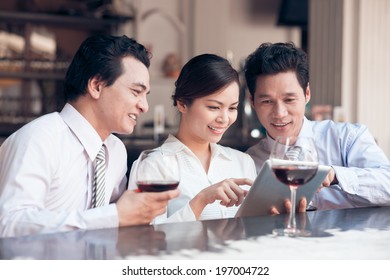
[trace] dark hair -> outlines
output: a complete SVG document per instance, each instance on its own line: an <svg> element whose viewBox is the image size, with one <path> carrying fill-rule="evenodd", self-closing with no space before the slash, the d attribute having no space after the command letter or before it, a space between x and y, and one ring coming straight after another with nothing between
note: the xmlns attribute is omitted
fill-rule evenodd
<svg viewBox="0 0 390 280"><path fill-rule="evenodd" d="M307 54L302 50L296 47L292 42L286 43L263 43L251 54L247 58L245 63L244 70L246 82L252 98L256 89L256 85L257 77L261 75L271 75L283 72L293 71L295 72L299 83L303 90L304 95L309 81L309 75Z"/></svg>
<svg viewBox="0 0 390 280"><path fill-rule="evenodd" d="M178 101L182 102L189 106L191 105L194 100L214 93L228 86L235 81L239 86L239 77L237 72L225 58L212 54L203 54L194 57L186 63L182 69L178 78L175 84L175 91L172 97L174 106L176 106Z"/></svg>
<svg viewBox="0 0 390 280"><path fill-rule="evenodd" d="M138 43L133 39L123 36L95 35L86 39L81 45L75 55L67 71L65 79L65 100L70 101L75 100L86 92L86 88L89 80L94 77L98 77L108 86L112 85L115 81L123 72L122 59L128 56L132 56L144 64L148 68L150 64L151 55L144 46Z"/></svg>

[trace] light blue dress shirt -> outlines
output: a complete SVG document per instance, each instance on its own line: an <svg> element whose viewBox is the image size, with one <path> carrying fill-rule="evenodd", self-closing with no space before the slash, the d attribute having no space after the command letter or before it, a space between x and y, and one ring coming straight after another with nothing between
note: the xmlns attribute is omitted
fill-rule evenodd
<svg viewBox="0 0 390 280"><path fill-rule="evenodd" d="M320 164L332 166L335 171L337 179L339 183L328 188L324 188L316 194L310 204L320 210L342 208L348 208L369 206L376 205L390 205L390 162L382 150L376 143L374 138L368 130L366 126L360 124L342 123L336 123L330 120L322 121L311 121L304 117L303 125L299 135L313 137L317 147ZM268 136L260 139L260 142L248 149L247 152L255 161L257 172L259 171L265 160L269 158L271 148L274 140Z"/></svg>

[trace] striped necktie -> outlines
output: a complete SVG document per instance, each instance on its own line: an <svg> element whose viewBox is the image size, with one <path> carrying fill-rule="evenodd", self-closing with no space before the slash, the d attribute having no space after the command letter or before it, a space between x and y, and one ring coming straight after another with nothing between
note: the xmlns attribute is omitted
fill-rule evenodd
<svg viewBox="0 0 390 280"><path fill-rule="evenodd" d="M96 162L94 178L93 184L92 197L92 208L103 206L105 201L105 148L103 144L96 158Z"/></svg>

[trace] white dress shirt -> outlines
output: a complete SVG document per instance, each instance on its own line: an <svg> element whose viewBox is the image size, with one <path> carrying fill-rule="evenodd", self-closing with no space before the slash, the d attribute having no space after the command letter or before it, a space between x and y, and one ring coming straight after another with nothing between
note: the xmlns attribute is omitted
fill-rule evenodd
<svg viewBox="0 0 390 280"><path fill-rule="evenodd" d="M176 153L176 161L166 165L163 161L156 160L154 163L153 174L157 180L159 171L175 164L179 166L180 170L181 178L179 186L180 194L178 198L173 199L169 202L167 212L155 219L154 223L159 223L189 221L196 221L195 216L188 202L197 195L202 190L209 186L222 181L228 178L247 178L254 180L256 176L256 171L254 163L250 156L237 150L216 144L211 144L211 159L209 169L207 174L200 161L190 149L172 135L170 135L161 147L164 151L168 150ZM227 207L220 205L220 201L217 201L212 204L207 205L200 216L200 220L225 218L234 217L238 207ZM135 177L137 161L135 161L131 170L128 189L132 189L136 188L136 181ZM247 189L249 186L240 186Z"/></svg>
<svg viewBox="0 0 390 280"><path fill-rule="evenodd" d="M69 104L66 104L61 113L51 113L36 119L23 127L8 138L0 148L0 230L1 236L9 236L72 230L73 229L92 229L112 227L118 226L118 216L115 204L108 204L117 200L126 187L127 154L123 142L112 134L104 142L106 149L106 206L90 209L95 159L103 143L96 131L82 115Z"/></svg>
<svg viewBox="0 0 390 280"><path fill-rule="evenodd" d="M316 193L311 203L315 208L322 210L341 208L348 208L369 206L376 205L390 205L390 162L384 153L376 143L374 138L365 125L346 123L336 123L332 121L311 121L304 117L304 122L299 135L304 136L313 137L318 151L319 162L320 164L332 166L335 171L338 181L338 185L333 185L329 188L322 188L320 192ZM258 172L265 161L269 158L270 153L274 140L267 135L259 141L259 143L248 149L247 153L252 156L255 162Z"/></svg>

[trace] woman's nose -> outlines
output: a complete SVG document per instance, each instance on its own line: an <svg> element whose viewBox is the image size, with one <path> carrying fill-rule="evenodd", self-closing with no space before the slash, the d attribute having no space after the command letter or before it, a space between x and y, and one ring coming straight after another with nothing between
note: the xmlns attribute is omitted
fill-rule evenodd
<svg viewBox="0 0 390 280"><path fill-rule="evenodd" d="M229 121L229 116L228 112L224 111L221 111L216 120L217 122L221 123L225 123Z"/></svg>

